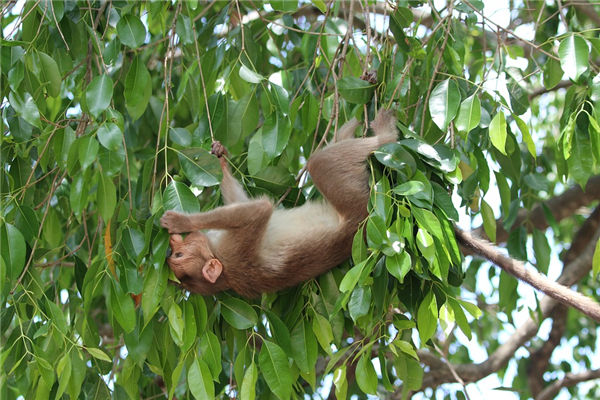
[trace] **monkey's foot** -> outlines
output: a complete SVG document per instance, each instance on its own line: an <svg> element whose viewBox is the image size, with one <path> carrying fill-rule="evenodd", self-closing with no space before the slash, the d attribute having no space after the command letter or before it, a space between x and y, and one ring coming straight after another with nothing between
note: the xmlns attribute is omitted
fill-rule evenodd
<svg viewBox="0 0 600 400"><path fill-rule="evenodd" d="M359 122L356 118L352 118L352 119L348 121L338 130L335 141L337 142L348 139L354 137L354 132L359 125L361 124Z"/></svg>
<svg viewBox="0 0 600 400"><path fill-rule="evenodd" d="M211 154L214 154L217 158L221 158L223 155L227 155L227 152L225 148L219 141L216 141L212 143L211 150Z"/></svg>
<svg viewBox="0 0 600 400"><path fill-rule="evenodd" d="M381 144L396 141L397 139L396 119L394 110L381 110L377 115L370 125L376 136L380 137Z"/></svg>
<svg viewBox="0 0 600 400"><path fill-rule="evenodd" d="M380 110L373 121L371 122L370 126L376 134L386 131L394 130L396 122L395 113L393 110L388 109L386 110Z"/></svg>
<svg viewBox="0 0 600 400"><path fill-rule="evenodd" d="M190 221L188 216L174 211L168 211L161 217L160 222L161 226L167 229L170 234L176 233L180 233L189 232L193 230L190 225Z"/></svg>

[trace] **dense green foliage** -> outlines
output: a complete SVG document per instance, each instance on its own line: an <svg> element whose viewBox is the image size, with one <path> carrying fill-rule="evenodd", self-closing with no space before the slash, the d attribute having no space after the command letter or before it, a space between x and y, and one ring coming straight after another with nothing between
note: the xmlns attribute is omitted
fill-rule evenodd
<svg viewBox="0 0 600 400"><path fill-rule="evenodd" d="M512 20L506 29L487 18L481 1L450 1L443 9L419 8L422 2L232 1L203 2L47 1L2 4L1 97L2 101L0 251L1 398L150 398L165 395L181 398L301 398L303 393L327 395L326 376L333 380L330 399L376 393L394 398L456 380L456 372L467 383L497 372L502 380L510 359L513 371L504 385L531 397L564 373L597 368L588 355L597 352L597 326L576 312L541 307L542 295L525 301L515 279L478 260L464 260L452 229L461 214L470 214L492 242L505 243L510 255L545 273L553 262L556 276L560 273L559 251L570 244L589 213L580 209L598 198L582 195L575 209L542 206L541 221L523 214L575 184L584 187L600 163L600 45L597 9L534 1L506 13ZM370 162L372 177L370 216L355 239L351 259L321 277L291 289L247 301L227 292L214 297L191 295L169 281L177 280L164 263L169 236L157 223L164 210L201 211L220 205L220 164L209 152L212 141L219 140L228 148L236 175L252 195L267 193L287 208L318 196L304 172L304 161L352 116L369 121L380 107L397 109L399 141L380 148ZM542 346L535 329L526 339L531 358L511 355L478 376L465 374L459 364L474 365L466 343L481 345L490 357L507 338L500 333L512 323L517 330L526 317L538 324L553 312L562 318L562 333L579 351L532 369L533 354ZM598 261L592 273L591 259L577 282L579 292L598 297ZM597 384L569 387L573 395L600 392ZM581 249L595 245L596 233L586 236ZM458 366L451 375L441 360ZM460 396L464 386L447 389Z"/></svg>

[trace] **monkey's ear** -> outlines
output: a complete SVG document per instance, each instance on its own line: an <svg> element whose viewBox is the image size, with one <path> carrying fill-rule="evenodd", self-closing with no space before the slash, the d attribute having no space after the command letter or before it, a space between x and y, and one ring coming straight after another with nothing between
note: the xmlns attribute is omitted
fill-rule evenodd
<svg viewBox="0 0 600 400"><path fill-rule="evenodd" d="M202 273L204 278L211 283L215 283L218 278L222 272L222 264L217 258L212 258L207 261L202 268Z"/></svg>

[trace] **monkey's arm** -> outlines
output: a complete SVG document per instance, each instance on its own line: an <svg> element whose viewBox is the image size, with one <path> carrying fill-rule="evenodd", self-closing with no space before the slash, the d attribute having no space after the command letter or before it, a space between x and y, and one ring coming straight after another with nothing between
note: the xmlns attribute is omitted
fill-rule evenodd
<svg viewBox="0 0 600 400"><path fill-rule="evenodd" d="M161 219L161 225L168 229L169 233L179 233L190 232L202 229L236 229L243 228L248 230L266 225L273 211L273 205L268 199L264 198L245 202L226 205L207 212L192 214L184 214L173 211L167 211Z"/></svg>
<svg viewBox="0 0 600 400"><path fill-rule="evenodd" d="M224 146L218 141L212 143L211 153L215 155L219 159L223 175L221 183L221 191L226 205L238 202L245 202L249 200L247 195L238 181L233 177L225 156L228 154Z"/></svg>
<svg viewBox="0 0 600 400"><path fill-rule="evenodd" d="M223 198L226 205L234 203L238 203L250 201L248 197L241 185L233 176L225 158L221 156L220 160L221 166L223 172L223 176L220 187Z"/></svg>

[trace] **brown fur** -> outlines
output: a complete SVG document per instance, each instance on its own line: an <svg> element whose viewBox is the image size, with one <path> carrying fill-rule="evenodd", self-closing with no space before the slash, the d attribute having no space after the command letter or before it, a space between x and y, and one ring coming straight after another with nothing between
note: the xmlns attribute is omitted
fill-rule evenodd
<svg viewBox="0 0 600 400"><path fill-rule="evenodd" d="M354 118L339 129L337 142L312 155L307 166L313 181L326 200L308 203L292 209L275 209L267 198L249 199L238 182L233 177L222 157L223 179L221 185L225 205L211 211L188 215L168 210L161 219L161 225L169 230L172 253L167 262L185 288L193 292L210 295L229 288L244 296L250 297L292 286L319 275L349 258L353 238L359 224L367 215L367 205L369 196L368 175L365 161L372 152L383 144L396 141L397 133L393 112L381 111L370 125L377 136L365 138L351 138L359 124ZM222 271L214 283L208 281L202 271L207 262L216 259L222 264ZM215 155L223 154L223 149L217 144ZM192 232L184 239L175 233ZM202 229L213 229L205 233L197 232Z"/></svg>

